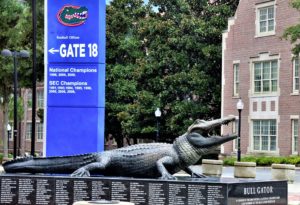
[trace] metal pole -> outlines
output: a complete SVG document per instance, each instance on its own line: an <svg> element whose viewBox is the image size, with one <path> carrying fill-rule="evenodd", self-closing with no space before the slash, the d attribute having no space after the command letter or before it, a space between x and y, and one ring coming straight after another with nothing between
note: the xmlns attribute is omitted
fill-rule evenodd
<svg viewBox="0 0 300 205"><path fill-rule="evenodd" d="M238 144L237 157L237 161L240 162L241 160L241 149L240 145L241 139L241 109L238 109L239 114L239 118L238 131Z"/></svg>
<svg viewBox="0 0 300 205"><path fill-rule="evenodd" d="M33 64L32 73L33 71L32 78L32 123L31 142L31 155L34 156L35 152L35 141L36 115L36 73L36 32L37 28L36 19L36 0L32 0L32 18L33 36L33 49L32 47L33 53Z"/></svg>
<svg viewBox="0 0 300 205"><path fill-rule="evenodd" d="M13 158L15 159L17 155L17 136L18 130L17 125L18 127L17 118L17 86L18 88L17 81L17 52L15 51L13 52L14 68L14 118L13 135L13 146L14 144L13 151Z"/></svg>
<svg viewBox="0 0 300 205"><path fill-rule="evenodd" d="M10 131L7 131L7 148L8 146L7 150L8 148L8 154L9 152L9 139Z"/></svg>
<svg viewBox="0 0 300 205"><path fill-rule="evenodd" d="M157 127L156 138L156 142L159 142L159 120L157 117Z"/></svg>

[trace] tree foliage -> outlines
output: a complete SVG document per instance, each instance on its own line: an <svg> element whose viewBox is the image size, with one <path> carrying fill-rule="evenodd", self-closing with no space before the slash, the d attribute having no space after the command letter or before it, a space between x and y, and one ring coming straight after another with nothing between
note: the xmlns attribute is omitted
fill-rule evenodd
<svg viewBox="0 0 300 205"><path fill-rule="evenodd" d="M141 137L154 138L156 129L156 120L154 114L156 107L160 107L162 111L161 124L161 134L164 140L171 139L183 133L194 120L199 118L206 119L219 117L220 109L221 75L221 35L227 24L227 18L233 15L234 8L232 4L219 2L212 5L206 1L182 0L149 0L149 5L144 5L142 1L130 0L115 0L107 7L107 93L106 97L107 103L107 111L106 132L114 134L121 133L130 137Z"/></svg>
<svg viewBox="0 0 300 205"><path fill-rule="evenodd" d="M295 43L295 44L292 51L293 51L294 54L297 55L300 53L300 44L296 42L300 39L300 24L296 24L296 25L291 26L286 29L283 35L283 38L288 39L289 39L291 43ZM291 6L299 11L300 11L300 0L291 0Z"/></svg>
<svg viewBox="0 0 300 205"><path fill-rule="evenodd" d="M117 137L117 141L120 147L122 143L122 136L132 132L127 129L131 129L127 125L130 120L131 124L135 124L134 115L129 115L128 110L135 107L135 100L137 96L137 90L136 71L138 67L137 61L145 56L140 38L137 34L136 25L140 18L145 18L146 12L146 8L143 4L143 0L114 0L107 8L107 15L106 19L107 23L107 54L106 95L107 102L106 105L106 133L110 133ZM136 128L136 126L131 126L132 128Z"/></svg>
<svg viewBox="0 0 300 205"><path fill-rule="evenodd" d="M36 40L37 40L36 44L37 56L36 63L37 81L42 82L44 78L44 1L35 0L36 4L36 19L37 23ZM24 11L24 15L21 20L21 25L19 29L23 31L22 35L19 35L18 37L21 44L22 45L31 52L32 51L33 43L32 13L32 0L25 0L26 8ZM30 63L26 65L28 67L24 66L20 68L20 75L19 73L20 85L22 87L32 87L32 56L29 61Z"/></svg>
<svg viewBox="0 0 300 205"><path fill-rule="evenodd" d="M16 0L10 0L8 1L0 1L1 18L0 25L1 29L0 38L0 50L7 49L14 51L27 50L31 54L33 32L32 27L32 19L31 0L22 1ZM9 104L11 103L10 96L13 90L13 57L2 57L0 59L1 64L0 79L0 86L1 106L4 118L2 125L3 129L2 137L3 135L4 156L7 156L7 144L6 127L11 109L9 109ZM43 38L44 33L43 8L43 1L37 1L37 41L37 75L40 82L43 78L44 69L43 54L43 47L44 43ZM27 87L32 85L32 57L25 59L17 58L18 82L19 87Z"/></svg>
<svg viewBox="0 0 300 205"><path fill-rule="evenodd" d="M24 25L22 19L25 14L26 5L16 0L12 0L10 1L0 1L1 18L0 25L1 29L0 38L0 47L1 51L4 49L8 49L12 51L16 51L27 48L24 48L22 43L19 39L19 36L23 35L24 29L23 31ZM1 134L3 138L3 143L4 155L6 158L8 154L7 145L7 140L6 129L8 122L8 117L9 109L8 111L9 98L13 88L13 57L1 57L0 78L0 87L1 105L3 116L2 128L3 132Z"/></svg>

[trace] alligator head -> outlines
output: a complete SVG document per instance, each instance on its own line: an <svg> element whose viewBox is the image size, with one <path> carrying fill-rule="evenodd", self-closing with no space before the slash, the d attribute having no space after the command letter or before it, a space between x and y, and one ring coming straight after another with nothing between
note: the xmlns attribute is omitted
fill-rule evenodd
<svg viewBox="0 0 300 205"><path fill-rule="evenodd" d="M87 20L88 14L88 9L85 7L76 6L70 5L66 5L58 11L57 16L57 20L58 18L59 22L66 26L78 26L82 24Z"/></svg>
<svg viewBox="0 0 300 205"><path fill-rule="evenodd" d="M198 120L192 125L188 128L187 140L194 146L198 148L205 148L216 147L224 143L234 139L238 136L234 135L224 136L211 136L210 133L213 129L220 126L224 124L228 124L230 122L235 120L235 116L229 116L224 118L210 121Z"/></svg>

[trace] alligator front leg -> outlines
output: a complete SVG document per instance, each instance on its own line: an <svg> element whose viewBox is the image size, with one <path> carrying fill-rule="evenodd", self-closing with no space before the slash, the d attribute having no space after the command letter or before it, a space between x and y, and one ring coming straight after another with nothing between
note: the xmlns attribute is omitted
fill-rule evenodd
<svg viewBox="0 0 300 205"><path fill-rule="evenodd" d="M105 169L109 163L110 159L109 157L101 157L100 161L98 162L91 163L84 166L78 169L71 174L72 177L89 177L90 175L90 171L97 169L98 170L105 170Z"/></svg>
<svg viewBox="0 0 300 205"><path fill-rule="evenodd" d="M164 157L158 160L156 163L157 168L161 175L160 179L168 180L172 179L173 180L177 178L175 177L169 173L165 166L166 165L174 165L175 163L173 158L169 156L165 156L167 157Z"/></svg>

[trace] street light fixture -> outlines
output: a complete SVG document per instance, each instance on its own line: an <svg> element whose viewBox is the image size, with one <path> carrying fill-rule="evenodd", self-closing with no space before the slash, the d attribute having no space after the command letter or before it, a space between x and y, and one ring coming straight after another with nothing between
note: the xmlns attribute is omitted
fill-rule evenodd
<svg viewBox="0 0 300 205"><path fill-rule="evenodd" d="M244 107L244 103L243 103L241 98L240 98L237 103L236 106L237 109L239 114L239 118L238 131L238 138L237 140L238 144L237 157L237 161L240 162L241 160L241 149L240 145L241 141L241 113Z"/></svg>
<svg viewBox="0 0 300 205"><path fill-rule="evenodd" d="M7 124L7 142L8 140L7 145L9 151L9 140L10 136L11 128L10 124Z"/></svg>
<svg viewBox="0 0 300 205"><path fill-rule="evenodd" d="M161 114L160 108L156 108L155 115L157 122L157 127L156 138L156 142L160 141L159 140L159 117L160 119L162 112Z"/></svg>
<svg viewBox="0 0 300 205"><path fill-rule="evenodd" d="M14 148L13 156L15 160L17 153L17 137L18 131L17 124L18 126L17 119L17 90L18 86L17 81L17 74L18 76L17 69L17 59L18 57L23 58L29 58L29 52L25 50L17 51L11 51L7 49L5 49L1 51L1 55L7 57L13 57L14 67L14 122L13 129L14 127L13 134Z"/></svg>

